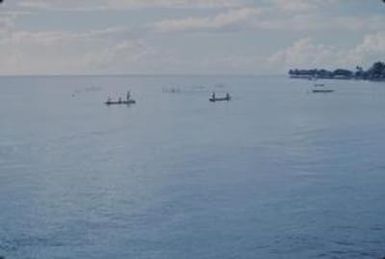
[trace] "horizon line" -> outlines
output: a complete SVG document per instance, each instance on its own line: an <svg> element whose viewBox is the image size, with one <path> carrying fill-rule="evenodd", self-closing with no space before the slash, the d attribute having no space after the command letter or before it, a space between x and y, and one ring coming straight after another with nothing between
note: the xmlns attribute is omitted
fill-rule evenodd
<svg viewBox="0 0 385 259"><path fill-rule="evenodd" d="M169 73L165 74L137 73L129 74L121 73L101 74L83 73L85 74L79 73L81 74L0 74L0 78L9 77L67 77L65 76L74 77L108 77L112 76L119 77L165 77L172 76L176 77L197 76L207 77L216 76L242 76L246 77L267 76L283 76L286 74L241 74L243 73L237 74L228 74L222 73L214 74L216 73L211 74L207 74L191 73L192 74L184 73Z"/></svg>

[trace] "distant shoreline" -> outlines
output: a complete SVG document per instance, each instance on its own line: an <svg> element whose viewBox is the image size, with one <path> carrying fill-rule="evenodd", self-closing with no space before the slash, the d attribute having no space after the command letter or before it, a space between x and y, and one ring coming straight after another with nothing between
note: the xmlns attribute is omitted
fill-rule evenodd
<svg viewBox="0 0 385 259"><path fill-rule="evenodd" d="M379 61L374 63L369 69L365 70L361 67L357 66L355 71L353 71L346 69L339 68L335 70L319 69L290 69L288 73L290 78L297 79L327 79L350 80L356 80L379 81L385 81L385 63Z"/></svg>

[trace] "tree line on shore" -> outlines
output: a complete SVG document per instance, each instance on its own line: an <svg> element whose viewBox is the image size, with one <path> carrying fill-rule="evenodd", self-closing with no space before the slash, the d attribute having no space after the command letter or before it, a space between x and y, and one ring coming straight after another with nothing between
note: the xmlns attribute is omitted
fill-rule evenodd
<svg viewBox="0 0 385 259"><path fill-rule="evenodd" d="M385 80L385 62L378 61L373 64L369 69L365 70L361 67L357 66L355 71L353 71L346 69L339 68L335 70L317 69L290 69L288 73L291 78L310 78L333 79L348 79L367 80L378 81Z"/></svg>

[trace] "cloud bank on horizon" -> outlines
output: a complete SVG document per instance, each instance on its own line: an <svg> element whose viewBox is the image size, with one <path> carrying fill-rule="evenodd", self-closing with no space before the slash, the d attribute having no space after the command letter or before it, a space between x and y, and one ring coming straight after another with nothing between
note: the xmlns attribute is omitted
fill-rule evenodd
<svg viewBox="0 0 385 259"><path fill-rule="evenodd" d="M366 66L385 57L385 16L385 6L381 1L343 0L81 0L15 0L4 2L0 7L0 74L6 75L31 74L222 74L272 74L283 73L294 67L322 67L333 68L340 67L353 68L357 65Z"/></svg>

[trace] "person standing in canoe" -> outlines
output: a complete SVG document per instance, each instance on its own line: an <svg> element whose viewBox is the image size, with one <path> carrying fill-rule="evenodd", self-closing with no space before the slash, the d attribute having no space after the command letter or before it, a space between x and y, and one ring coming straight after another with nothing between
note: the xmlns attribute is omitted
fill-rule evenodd
<svg viewBox="0 0 385 259"><path fill-rule="evenodd" d="M211 96L214 101L215 99L215 91L214 93L213 91Z"/></svg>
<svg viewBox="0 0 385 259"><path fill-rule="evenodd" d="M129 101L131 96L130 93L130 91L127 91L126 100Z"/></svg>

